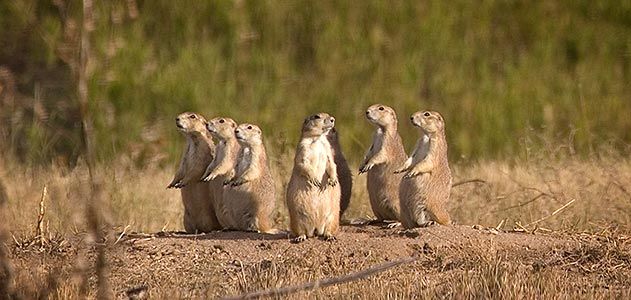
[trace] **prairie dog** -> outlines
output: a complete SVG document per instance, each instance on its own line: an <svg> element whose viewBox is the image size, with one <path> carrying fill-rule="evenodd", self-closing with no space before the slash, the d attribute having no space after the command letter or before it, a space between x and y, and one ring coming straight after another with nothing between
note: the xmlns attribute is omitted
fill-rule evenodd
<svg viewBox="0 0 631 300"><path fill-rule="evenodd" d="M181 189L181 194L184 207L184 226L186 231L191 233L198 232L207 232L221 228L216 217L213 205L213 195L209 183L203 182L199 182L199 179L204 172L206 166L212 161L214 153L215 146L211 138L206 129L206 120L201 115L190 112L186 112L179 115L176 119L176 125L179 131L185 135L186 139L186 146L178 169L172 181L166 188L176 188Z"/></svg>
<svg viewBox="0 0 631 300"><path fill-rule="evenodd" d="M212 189L214 196L214 207L218 221L224 229L237 229L233 221L223 194L224 190L223 183L227 180L231 179L235 174L234 170L236 166L240 147L235 135L235 130L238 126L234 120L229 118L218 117L208 121L206 128L217 141L215 156L213 160L208 166L205 172L202 176L202 180L208 182L212 182Z"/></svg>
<svg viewBox="0 0 631 300"><path fill-rule="evenodd" d="M350 204L350 200L352 192L352 188L353 180L351 171L345 158L343 154L339 140L338 134L336 128L332 128L327 135L327 138L333 150L334 160L336 167L341 191L340 206L340 217L341 217Z"/></svg>
<svg viewBox="0 0 631 300"><path fill-rule="evenodd" d="M413 125L421 128L422 136L418 141L411 156L406 161L402 168L396 171L397 173L406 172L400 186L401 222L405 228L410 228L426 226L434 222L444 225L450 224L451 220L445 206L449 198L452 184L452 178L447 156L447 144L445 134L445 125L443 117L437 112L433 111L415 112L411 117Z"/></svg>
<svg viewBox="0 0 631 300"><path fill-rule="evenodd" d="M292 174L287 188L286 199L290 217L290 228L295 237L293 242L301 242L314 235L321 236L328 240L332 240L339 229L340 198L341 192L338 182L338 176L331 146L328 141L327 134L334 126L335 119L327 113L319 113L307 117L303 123L300 142L297 147Z"/></svg>
<svg viewBox="0 0 631 300"><path fill-rule="evenodd" d="M398 120L395 111L390 107L380 104L374 104L367 109L366 114L368 121L377 127L373 137L372 145L367 153L361 166L358 172L363 173L367 172L367 187L372 210L378 221L391 220L399 220L400 209L399 206L399 187L402 176L397 174L392 173L405 162L406 156L401 137L398 132Z"/></svg>
<svg viewBox="0 0 631 300"><path fill-rule="evenodd" d="M275 233L276 231L273 227L272 215L274 211L275 199L275 185L269 167L265 148L263 142L261 129L256 125L244 123L238 126L234 131L237 140L241 147L238 157L234 177L225 182L224 200L236 229L268 233Z"/></svg>

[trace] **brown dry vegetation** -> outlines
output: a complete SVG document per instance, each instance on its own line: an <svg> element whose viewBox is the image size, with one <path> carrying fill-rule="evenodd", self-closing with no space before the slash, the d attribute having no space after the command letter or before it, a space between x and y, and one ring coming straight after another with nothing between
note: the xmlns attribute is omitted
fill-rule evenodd
<svg viewBox="0 0 631 300"><path fill-rule="evenodd" d="M123 298L125 291L138 287L152 297L218 297L290 285L352 273L383 262L411 256L418 260L362 280L295 294L290 297L397 298L597 298L628 297L631 284L631 246L629 239L631 200L631 161L611 153L583 159L550 151L519 161L490 161L471 164L454 164L455 184L449 210L459 225L449 227L439 226L406 233L372 226L345 225L336 243L313 240L298 245L290 244L287 234L268 236L250 233L220 232L204 235L180 235L182 208L178 192L164 189L173 172L149 165L139 170L121 162L99 167L104 179L103 190L107 205L101 209L109 224L106 229L107 260L111 293ZM8 198L3 225L10 232L5 244L12 268L11 289L27 299L49 293L55 298L78 297L83 279L88 278L88 295L95 296L96 278L88 263L94 259L94 250L85 246L91 237L86 232L82 207L89 195L87 170L81 166L71 170L60 168L36 169L15 165L5 159L0 170ZM286 228L287 214L281 196L288 177L292 153L274 153L272 161L278 192L278 227ZM343 219L349 220L372 218L365 189L365 176L356 176L351 206ZM45 226L48 230L44 246L34 235L42 189L47 185ZM147 235L133 232L159 233Z"/></svg>

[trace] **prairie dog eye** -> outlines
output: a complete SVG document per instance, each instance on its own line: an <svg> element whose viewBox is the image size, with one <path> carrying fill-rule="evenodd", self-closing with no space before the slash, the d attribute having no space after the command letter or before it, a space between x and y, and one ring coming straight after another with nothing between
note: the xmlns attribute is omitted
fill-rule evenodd
<svg viewBox="0 0 631 300"><path fill-rule="evenodd" d="M192 119L196 119L197 118L196 115L192 114L188 117Z"/></svg>
<svg viewBox="0 0 631 300"><path fill-rule="evenodd" d="M378 108L380 111L384 111L382 110L386 109L382 106Z"/></svg>
<svg viewBox="0 0 631 300"><path fill-rule="evenodd" d="M220 123L225 123L225 120L224 119L220 119L219 122Z"/></svg>
<svg viewBox="0 0 631 300"><path fill-rule="evenodd" d="M426 112L423 114L425 117L429 117L430 115L430 113L429 112Z"/></svg>
<svg viewBox="0 0 631 300"><path fill-rule="evenodd" d="M253 127L252 126L248 126L247 129L251 130Z"/></svg>

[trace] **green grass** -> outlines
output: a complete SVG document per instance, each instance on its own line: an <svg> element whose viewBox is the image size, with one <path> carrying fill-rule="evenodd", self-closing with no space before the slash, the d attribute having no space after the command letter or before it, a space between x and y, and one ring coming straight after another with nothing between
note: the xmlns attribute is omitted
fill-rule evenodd
<svg viewBox="0 0 631 300"><path fill-rule="evenodd" d="M628 1L550 1L533 3L526 1L288 1L155 1L138 1L139 17L130 19L127 1L97 1L90 84L91 107L95 121L99 156L101 160L153 148L165 149L173 162L182 142L172 123L174 116L185 110L197 111L209 117L221 115L261 125L268 141L285 140L292 146L297 141L300 123L307 114L326 110L337 117L343 145L352 160L359 160L369 145L371 127L363 118L363 109L376 101L395 107L401 120L400 129L409 149L418 135L406 119L415 111L431 108L440 111L446 118L451 159L461 160L526 156L525 147L540 147L548 140L569 140L578 153L589 154L605 141L624 151L631 140L631 6ZM2 17L0 65L6 65L16 74L19 93L33 97L36 83L43 86L42 103L53 117L40 124L25 116L19 121L38 130L13 130L14 139L39 150L26 152L30 161L47 162L60 155L76 159L77 115L60 107L75 106L72 77L58 50L64 40L63 22L55 6L46 1L28 0L0 4ZM75 21L80 20L80 3L70 2L67 15ZM157 138L143 138L147 131L154 132ZM9 124L4 108L2 123ZM15 150L17 142L7 144Z"/></svg>

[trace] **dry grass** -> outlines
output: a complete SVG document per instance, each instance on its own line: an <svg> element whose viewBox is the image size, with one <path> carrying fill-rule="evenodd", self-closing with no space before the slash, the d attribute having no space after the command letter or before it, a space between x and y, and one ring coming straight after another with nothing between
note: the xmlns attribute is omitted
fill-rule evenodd
<svg viewBox="0 0 631 300"><path fill-rule="evenodd" d="M527 227L557 230L566 229L577 231L598 229L599 224L616 224L627 228L631 227L631 162L626 158L612 155L603 157L583 158L566 157L559 159L541 157L519 162L489 161L465 165L453 164L454 183L466 182L453 187L450 211L458 224L478 224L494 227L501 223L503 229L513 229L518 223L524 226L547 216L570 201L576 200L557 215ZM79 232L82 227L82 216L84 200L89 196L87 169L81 166L71 170L59 167L42 169L28 168L5 161L0 173L7 187L7 228L15 234L30 234L34 231L43 187L48 186L47 215L46 225L53 232ZM148 165L142 170L120 162L101 166L100 171L103 175L103 190L106 206L103 211L109 224L132 231L151 232L163 230L182 230L182 207L178 191L165 189L173 174L171 169ZM287 222L287 214L284 202L284 188L290 175L292 164L292 152L272 154L272 168L276 182L278 215L277 220L282 228ZM348 219L372 217L365 187L365 176L355 176L351 205L344 218Z"/></svg>
<svg viewBox="0 0 631 300"><path fill-rule="evenodd" d="M631 266L628 234L631 228L631 198L627 187L631 186L631 161L612 155L586 158L543 156L520 162L490 161L467 165L454 164L455 183L465 182L454 187L450 210L457 223L511 230L515 229L543 233L551 232L577 244L531 253L472 243L420 251L417 261L360 281L292 295L293 299L330 297L387 298L454 298L465 299L604 298L629 296L629 291L619 287L631 284L629 273L623 270ZM113 291L119 295L132 287L139 287L138 292L157 298L237 295L262 289L276 288L355 272L394 258L374 255L375 245L365 244L367 257L359 261L345 256L337 256L335 246L324 245L305 251L297 250L288 244L271 244L279 254L274 258L249 261L236 253L223 258L220 244L182 251L182 257L204 255L214 257L204 265L213 267L197 271L188 268L169 270L162 278L152 264L141 267L140 275L125 274L127 266L121 259L131 250L153 257L168 257L179 248L161 251L131 245L125 251L113 244L117 238L111 231L150 232L182 230L182 210L179 193L165 188L172 175L172 170L150 165L141 170L122 162L98 167L103 177L102 191L106 204L103 210L109 233L102 242L108 245L108 266L112 271ZM0 176L6 187L7 201L4 207L7 250L14 266L32 266L34 257L46 263L25 272L14 273L9 285L23 298L71 298L78 297L82 281L87 280L89 297L96 296L94 271L88 268L97 253L83 241L89 237L84 220L84 204L90 195L87 170L82 165L72 170L56 167L44 169L28 168L6 161L0 162ZM287 226L287 213L283 203L284 188L291 169L291 153L272 153L272 168L276 177L279 227ZM352 201L345 219L370 218L371 214L365 189L365 176L356 176ZM48 188L44 226L49 229L44 246L35 239L40 200L44 185ZM173 290L170 285L145 287L152 282L165 282L175 274L187 274L170 284L188 288ZM202 281L189 288L191 277ZM377 238L390 238L389 234L375 233ZM572 200L571 204L552 216L555 211ZM247 243L239 237L234 243ZM414 239L400 243L418 243ZM9 265L5 270L16 270Z"/></svg>

